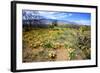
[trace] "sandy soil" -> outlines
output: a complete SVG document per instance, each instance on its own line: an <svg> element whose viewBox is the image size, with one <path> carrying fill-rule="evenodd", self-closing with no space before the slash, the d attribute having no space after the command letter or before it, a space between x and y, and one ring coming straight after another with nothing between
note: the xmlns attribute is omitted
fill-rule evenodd
<svg viewBox="0 0 100 73"><path fill-rule="evenodd" d="M57 49L56 52L57 52L57 56L56 61L60 61L64 60L66 60L64 61L69 60L68 53L69 52L65 49L63 48L61 49Z"/></svg>

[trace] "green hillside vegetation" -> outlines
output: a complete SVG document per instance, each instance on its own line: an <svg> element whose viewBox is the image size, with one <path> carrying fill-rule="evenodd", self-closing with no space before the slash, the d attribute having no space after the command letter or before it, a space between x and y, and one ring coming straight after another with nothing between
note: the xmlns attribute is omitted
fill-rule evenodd
<svg viewBox="0 0 100 73"><path fill-rule="evenodd" d="M69 25L71 24L64 26L66 25L62 26L58 26L55 22L54 25L52 25L47 28L41 28L25 27L23 29L23 35L22 39L23 45L23 62L38 62L42 61L40 62L49 61L63 61L67 60L65 61L74 60L82 60L91 59L91 31L90 26L82 25Z"/></svg>

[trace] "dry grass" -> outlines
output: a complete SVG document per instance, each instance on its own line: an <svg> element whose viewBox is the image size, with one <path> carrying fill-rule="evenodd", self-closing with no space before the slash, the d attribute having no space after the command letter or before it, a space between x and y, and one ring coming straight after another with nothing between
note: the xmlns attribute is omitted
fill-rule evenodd
<svg viewBox="0 0 100 73"><path fill-rule="evenodd" d="M67 60L65 61L70 60L79 60L90 59L90 47L88 47L89 46L83 44L87 42L88 45L90 46L90 42L89 42L86 41L91 39L87 37L90 37L90 32L88 31L83 32L85 33L81 33L78 29L62 28L50 28L46 29L42 28L36 28L34 29L33 29L29 31L23 31L23 62L38 62L43 61L41 62L46 61L60 61ZM82 44L81 45L80 43L81 41L82 40L83 40ZM88 38L85 41L84 37ZM82 47L84 47L85 46L85 50L84 48L82 50ZM79 39L81 38L81 40ZM80 45L81 47L79 47Z"/></svg>

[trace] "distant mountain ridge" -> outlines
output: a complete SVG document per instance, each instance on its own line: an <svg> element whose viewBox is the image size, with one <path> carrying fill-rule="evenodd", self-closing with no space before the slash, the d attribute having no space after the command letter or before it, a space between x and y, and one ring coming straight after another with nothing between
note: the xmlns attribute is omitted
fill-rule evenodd
<svg viewBox="0 0 100 73"><path fill-rule="evenodd" d="M58 25L68 24L77 25L85 25L85 24L74 22L66 20L51 19L47 18L46 18L42 16L31 16L29 17L30 16L23 18L23 22L24 21L32 20L30 21L35 20L40 20L46 24L53 24L51 23L55 21L59 24Z"/></svg>

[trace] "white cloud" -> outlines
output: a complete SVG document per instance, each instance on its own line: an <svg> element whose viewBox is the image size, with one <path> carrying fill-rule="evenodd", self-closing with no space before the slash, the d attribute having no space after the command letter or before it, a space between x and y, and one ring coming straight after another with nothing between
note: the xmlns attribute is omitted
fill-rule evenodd
<svg viewBox="0 0 100 73"><path fill-rule="evenodd" d="M55 12L43 11L39 11L40 15L41 15L48 18L53 19L67 19L65 18L69 17L73 15L71 13L59 12Z"/></svg>

